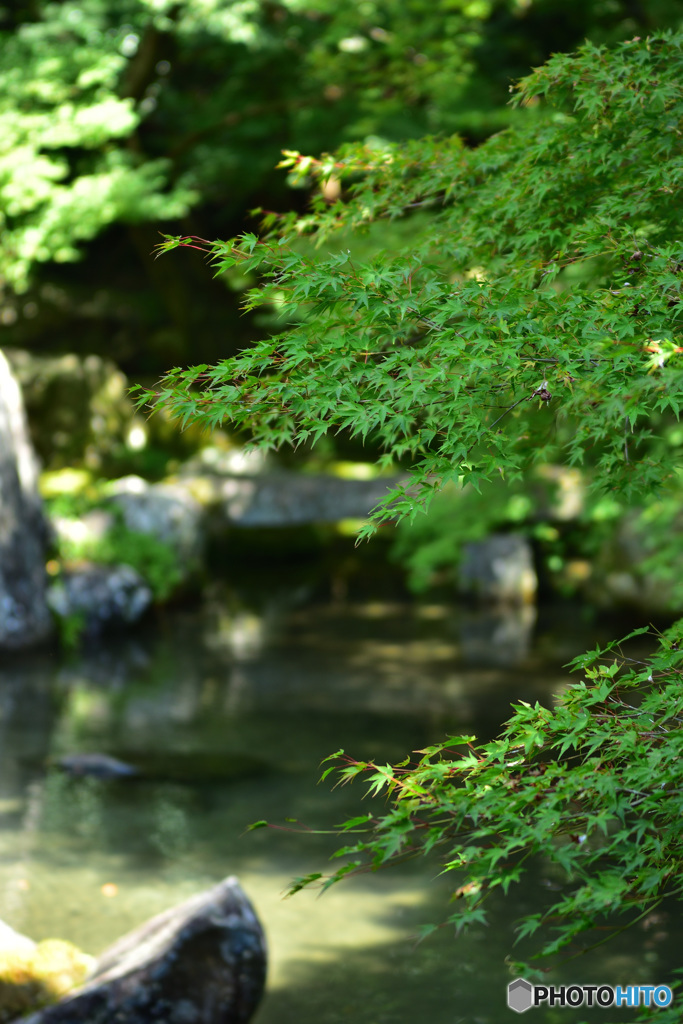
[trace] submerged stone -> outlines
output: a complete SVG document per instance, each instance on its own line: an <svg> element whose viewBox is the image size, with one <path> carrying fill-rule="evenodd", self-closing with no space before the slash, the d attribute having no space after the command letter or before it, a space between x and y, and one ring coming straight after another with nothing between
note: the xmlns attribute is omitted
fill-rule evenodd
<svg viewBox="0 0 683 1024"><path fill-rule="evenodd" d="M109 755L97 753L84 753L78 754L66 755L58 759L56 763L59 767L72 776L90 776L103 779L110 779L132 777L138 775L138 769Z"/></svg>

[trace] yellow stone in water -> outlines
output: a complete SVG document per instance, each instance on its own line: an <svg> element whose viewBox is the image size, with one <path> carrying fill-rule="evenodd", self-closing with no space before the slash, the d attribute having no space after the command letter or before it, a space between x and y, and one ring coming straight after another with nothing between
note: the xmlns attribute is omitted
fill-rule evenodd
<svg viewBox="0 0 683 1024"><path fill-rule="evenodd" d="M15 950L9 949L0 951L0 1024L5 1024L42 1006L50 1004L84 981L96 961L65 940L49 939L37 944L33 949Z"/></svg>

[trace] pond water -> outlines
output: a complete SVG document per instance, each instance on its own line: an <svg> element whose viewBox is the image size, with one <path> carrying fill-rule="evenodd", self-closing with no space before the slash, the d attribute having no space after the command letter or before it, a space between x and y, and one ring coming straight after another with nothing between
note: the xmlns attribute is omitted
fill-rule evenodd
<svg viewBox="0 0 683 1024"><path fill-rule="evenodd" d="M458 938L446 927L416 946L415 933L421 924L442 921L454 883L434 863L416 862L347 881L320 897L308 891L283 900L283 891L292 877L327 868L327 857L340 844L336 836L291 830L287 818L327 830L360 810L361 788L317 785L320 759L341 747L360 758L395 759L449 734L495 735L513 699L550 701L569 679L561 664L599 638L571 609L535 626L530 616L499 620L447 605L361 601L312 604L298 591L253 598L222 590L199 611L170 613L140 631L68 657L44 654L5 662L0 667L0 918L34 938L65 937L93 955L152 915L233 873L238 875L265 926L270 948L268 991L254 1020L259 1024L411 1024L415 1022L492 1024L512 1017L505 1004L512 920L561 884L545 864L506 902L493 908L491 926ZM681 936L679 926L662 911L615 943L571 966L551 980L618 984L666 982ZM53 766L66 753L103 751L140 767L142 778L117 782L69 778ZM619 1013L536 1010L536 1021L614 1020ZM248 823L264 818L286 829L245 832Z"/></svg>

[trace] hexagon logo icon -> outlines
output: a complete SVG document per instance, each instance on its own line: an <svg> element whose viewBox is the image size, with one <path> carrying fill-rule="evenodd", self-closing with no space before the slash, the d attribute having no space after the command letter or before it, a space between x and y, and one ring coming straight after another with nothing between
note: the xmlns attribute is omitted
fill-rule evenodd
<svg viewBox="0 0 683 1024"><path fill-rule="evenodd" d="M533 987L529 982L522 978L518 978L509 984L507 1000L508 1007L516 1012L521 1013L529 1009L533 1004Z"/></svg>

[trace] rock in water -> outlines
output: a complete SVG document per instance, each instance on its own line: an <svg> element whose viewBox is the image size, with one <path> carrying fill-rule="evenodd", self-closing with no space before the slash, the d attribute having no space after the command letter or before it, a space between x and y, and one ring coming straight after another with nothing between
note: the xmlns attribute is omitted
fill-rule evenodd
<svg viewBox="0 0 683 1024"><path fill-rule="evenodd" d="M45 556L47 531L37 487L37 465L29 437L20 389L3 354L0 350L0 649L19 649L43 640L50 632L52 624L45 597Z"/></svg>
<svg viewBox="0 0 683 1024"><path fill-rule="evenodd" d="M114 779L130 777L138 775L138 769L106 754L94 753L84 753L63 756L56 762L59 767L69 774L77 777L87 775L102 779Z"/></svg>
<svg viewBox="0 0 683 1024"><path fill-rule="evenodd" d="M48 939L37 944L26 937L14 932L0 920L0 1023L8 1024L37 1007L53 1002L65 994L77 984L81 984L94 963L93 958L87 956L71 944L62 940Z"/></svg>
<svg viewBox="0 0 683 1024"><path fill-rule="evenodd" d="M87 637L96 637L106 629L123 627L138 621L151 604L153 598L152 591L140 574L129 565L100 565L92 563L76 569L65 570L58 581L49 588L47 597L49 605L55 614L64 619L78 615L82 625L82 634Z"/></svg>
<svg viewBox="0 0 683 1024"><path fill-rule="evenodd" d="M266 945L262 928L250 903L235 877L229 877L215 887L155 917L117 942L103 954L88 982L59 1003L23 1019L22 1024L246 1024L254 1013L263 992L266 969Z"/></svg>

